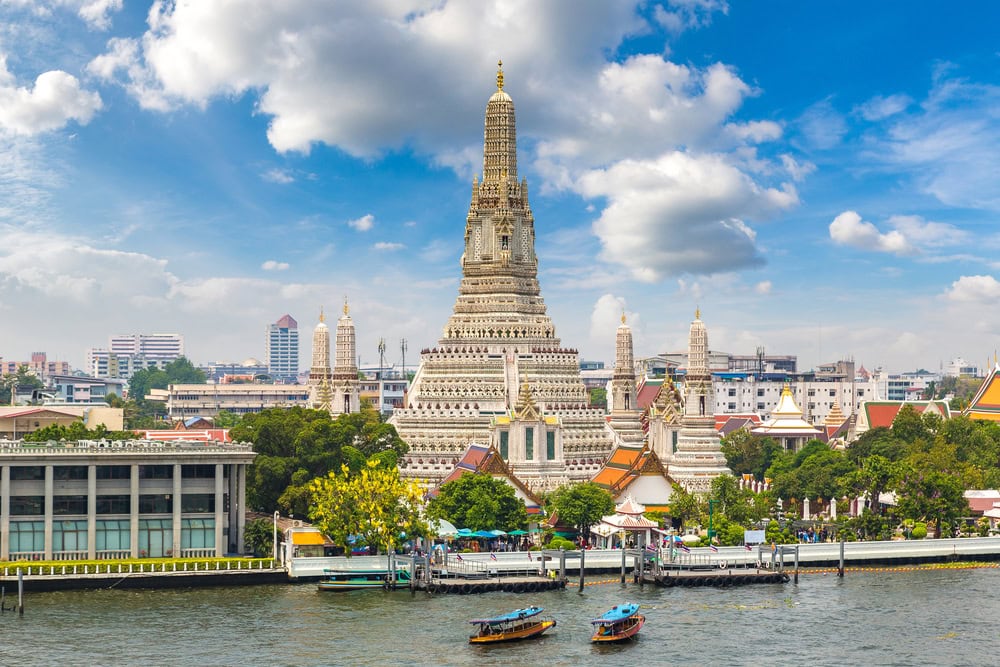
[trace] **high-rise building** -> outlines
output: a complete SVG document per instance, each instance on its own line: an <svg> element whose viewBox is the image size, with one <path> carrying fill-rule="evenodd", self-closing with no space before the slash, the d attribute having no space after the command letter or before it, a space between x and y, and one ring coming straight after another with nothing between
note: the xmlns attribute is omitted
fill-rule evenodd
<svg viewBox="0 0 1000 667"><path fill-rule="evenodd" d="M529 204L527 179L518 180L514 103L503 89L503 71L498 70L496 90L486 107L482 181L474 177L464 236L464 252L461 259L462 277L454 310L436 347L422 351L419 368L408 392L405 407L395 409L390 421L410 448L400 465L403 476L438 481L451 471L470 444L494 444L518 477L534 488L551 488L567 481L588 481L602 466L614 444L602 410L591 408L580 372L578 351L562 347L542 298L537 277L534 218Z"/></svg>
<svg viewBox="0 0 1000 667"><path fill-rule="evenodd" d="M156 334L124 334L111 336L109 342L109 350L112 354L121 355L127 354L136 357L143 357L148 360L165 361L173 361L184 355L184 335L172 333L168 334L158 333Z"/></svg>
<svg viewBox="0 0 1000 667"><path fill-rule="evenodd" d="M287 313L276 322L268 325L265 346L265 362L274 382L293 383L297 381L299 365L299 340L297 322Z"/></svg>

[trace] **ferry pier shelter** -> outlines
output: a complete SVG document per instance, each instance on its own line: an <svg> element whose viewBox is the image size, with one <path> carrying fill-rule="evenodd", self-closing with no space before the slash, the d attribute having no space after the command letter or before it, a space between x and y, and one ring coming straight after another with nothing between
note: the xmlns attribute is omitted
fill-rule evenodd
<svg viewBox="0 0 1000 667"><path fill-rule="evenodd" d="M0 560L60 560L177 557L211 557L244 552L246 470L255 455L250 444L211 442L130 440L122 441L31 442L0 440Z"/></svg>

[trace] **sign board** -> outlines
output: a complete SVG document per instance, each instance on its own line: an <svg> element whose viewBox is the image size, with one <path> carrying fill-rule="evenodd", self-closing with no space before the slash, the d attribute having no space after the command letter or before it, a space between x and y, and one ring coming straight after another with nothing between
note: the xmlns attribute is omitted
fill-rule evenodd
<svg viewBox="0 0 1000 667"><path fill-rule="evenodd" d="M744 530L744 544L749 545L763 544L766 539L764 530Z"/></svg>

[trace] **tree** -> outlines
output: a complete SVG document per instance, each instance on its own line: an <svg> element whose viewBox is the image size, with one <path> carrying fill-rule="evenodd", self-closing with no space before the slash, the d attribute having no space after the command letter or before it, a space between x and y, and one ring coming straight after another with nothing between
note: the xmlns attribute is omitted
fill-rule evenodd
<svg viewBox="0 0 1000 667"><path fill-rule="evenodd" d="M14 374L4 374L0 380L0 404L13 404L13 397L18 390L22 391L38 389L44 388L44 383L37 377L34 374L26 364L21 364Z"/></svg>
<svg viewBox="0 0 1000 667"><path fill-rule="evenodd" d="M506 531L522 529L527 525L527 516L524 502L517 497L512 486L487 474L465 474L443 485L437 496L430 500L427 507L427 516L432 519L445 519L457 526L474 530L500 529Z"/></svg>
<svg viewBox="0 0 1000 667"><path fill-rule="evenodd" d="M781 446L770 437L752 434L747 430L742 428L734 431L722 438L721 449L727 460L727 464L736 476L749 472L757 479L762 479L776 456L780 454L782 450Z"/></svg>
<svg viewBox="0 0 1000 667"><path fill-rule="evenodd" d="M589 401L591 406L607 410L607 394L606 389L599 387L589 389Z"/></svg>
<svg viewBox="0 0 1000 667"><path fill-rule="evenodd" d="M597 523L601 518L614 512L615 507L613 499L610 493L593 482L586 482L559 487L552 495L552 502L560 520L574 527L589 543L591 526Z"/></svg>
<svg viewBox="0 0 1000 667"><path fill-rule="evenodd" d="M309 517L321 531L350 554L350 538L354 537L357 544L366 545L376 550L392 551L406 539L427 533L428 527L419 514L423 493L417 481L404 481L400 477L398 468L369 460L363 469L353 473L344 465L341 470L313 480L310 486L312 502L309 509Z"/></svg>
<svg viewBox="0 0 1000 667"><path fill-rule="evenodd" d="M701 502L697 495L688 492L678 484L674 483L672 486L672 490L670 498L670 513L673 520L679 522L681 527L690 522L698 522L706 509L705 503Z"/></svg>
<svg viewBox="0 0 1000 667"><path fill-rule="evenodd" d="M218 428L230 429L240 424L241 420L241 416L226 410L222 410L214 417L214 425Z"/></svg>
<svg viewBox="0 0 1000 667"><path fill-rule="evenodd" d="M879 497L881 493L892 488L900 473L900 469L898 465L880 455L872 455L863 460L860 468L845 476L845 482L847 489L857 495L867 495L871 502L872 508L879 514L884 513L879 501Z"/></svg>
<svg viewBox="0 0 1000 667"><path fill-rule="evenodd" d="M268 556L273 554L273 546L274 531L273 520L265 518L259 518L246 523L244 530L244 539L246 546L252 550L255 556L261 557Z"/></svg>
<svg viewBox="0 0 1000 667"><path fill-rule="evenodd" d="M951 525L960 517L968 512L968 501L964 498L963 487L957 476L936 470L924 471L910 468L903 475L898 487L897 510L904 519L935 521L935 537L941 537L943 525Z"/></svg>

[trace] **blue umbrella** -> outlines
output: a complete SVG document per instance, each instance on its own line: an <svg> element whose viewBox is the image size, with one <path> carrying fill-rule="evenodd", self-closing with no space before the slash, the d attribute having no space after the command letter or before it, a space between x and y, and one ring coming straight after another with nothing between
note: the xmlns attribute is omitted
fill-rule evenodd
<svg viewBox="0 0 1000 667"><path fill-rule="evenodd" d="M498 529L495 529L487 532L490 532L492 536L496 537L505 536L507 535L507 533L503 531Z"/></svg>
<svg viewBox="0 0 1000 667"><path fill-rule="evenodd" d="M471 537L475 534L469 529L465 528L457 529L456 535L460 537Z"/></svg>

